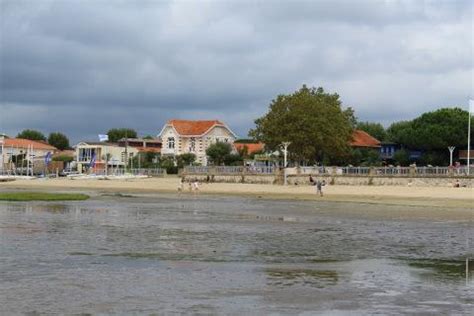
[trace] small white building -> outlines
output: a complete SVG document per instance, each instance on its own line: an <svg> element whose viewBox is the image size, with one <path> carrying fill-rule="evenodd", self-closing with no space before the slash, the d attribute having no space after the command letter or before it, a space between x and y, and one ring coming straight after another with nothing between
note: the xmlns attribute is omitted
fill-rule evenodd
<svg viewBox="0 0 474 316"><path fill-rule="evenodd" d="M125 167L128 162L130 167L139 167L130 165L131 161L137 154L149 152L159 154L161 150L161 142L157 139L148 139L131 138L127 139L121 139L118 143L102 142L80 142L75 146L75 161L78 171L81 172L90 166L92 157L95 157L94 169L105 169L106 157L108 155L108 168L116 168Z"/></svg>
<svg viewBox="0 0 474 316"><path fill-rule="evenodd" d="M81 142L74 146L76 155L75 160L78 172L83 172L86 168L90 166L92 158L95 157L95 163L94 165L95 169L105 169L106 155L108 156L108 167L124 167L128 161L134 157L139 151L133 147L122 147L115 143L99 142Z"/></svg>
<svg viewBox="0 0 474 316"><path fill-rule="evenodd" d="M233 144L237 137L227 125L217 120L170 120L164 126L158 136L162 140L162 144L161 154L174 156L186 153L192 153L196 155L196 161L203 165L207 165L206 149L212 144L218 142L224 142Z"/></svg>

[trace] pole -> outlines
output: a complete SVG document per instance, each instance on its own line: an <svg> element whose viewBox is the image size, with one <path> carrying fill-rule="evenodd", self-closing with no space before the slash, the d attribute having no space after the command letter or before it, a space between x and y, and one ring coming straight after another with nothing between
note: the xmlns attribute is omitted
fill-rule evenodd
<svg viewBox="0 0 474 316"><path fill-rule="evenodd" d="M449 146L448 149L450 153L450 167L454 166L453 165L453 153L455 149L455 147L453 146Z"/></svg>
<svg viewBox="0 0 474 316"><path fill-rule="evenodd" d="M284 162L284 180L284 184L286 187L287 183L287 160L288 146L292 143L288 142L284 142L281 144L283 144Z"/></svg>
<svg viewBox="0 0 474 316"><path fill-rule="evenodd" d="M471 125L471 108L474 107L474 101L472 100L470 100L469 112L468 113L469 117L468 122L468 139L467 158L467 175L470 175L470 143Z"/></svg>

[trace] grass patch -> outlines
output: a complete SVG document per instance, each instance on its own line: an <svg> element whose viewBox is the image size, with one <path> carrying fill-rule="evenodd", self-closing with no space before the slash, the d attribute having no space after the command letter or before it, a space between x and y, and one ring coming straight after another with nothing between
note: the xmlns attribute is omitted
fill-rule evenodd
<svg viewBox="0 0 474 316"><path fill-rule="evenodd" d="M78 201L86 200L90 197L84 194L68 193L54 193L32 192L0 192L0 201Z"/></svg>

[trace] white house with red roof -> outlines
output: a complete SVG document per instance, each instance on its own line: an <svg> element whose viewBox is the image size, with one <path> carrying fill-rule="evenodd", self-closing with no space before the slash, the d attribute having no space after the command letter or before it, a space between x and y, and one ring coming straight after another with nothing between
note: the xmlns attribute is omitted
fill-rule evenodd
<svg viewBox="0 0 474 316"><path fill-rule="evenodd" d="M196 155L196 161L203 165L207 165L206 149L212 144L218 142L224 142L233 144L237 137L235 133L225 124L218 120L176 120L174 119L167 122L161 131L158 136L162 141L161 155L178 155L186 153L192 153Z"/></svg>
<svg viewBox="0 0 474 316"><path fill-rule="evenodd" d="M36 160L43 160L48 153L55 154L59 150L55 147L50 145L45 142L26 139L16 138L10 138L3 135L0 138L0 169L4 169L3 168L5 164L14 164L19 156L24 157L25 160L35 161Z"/></svg>

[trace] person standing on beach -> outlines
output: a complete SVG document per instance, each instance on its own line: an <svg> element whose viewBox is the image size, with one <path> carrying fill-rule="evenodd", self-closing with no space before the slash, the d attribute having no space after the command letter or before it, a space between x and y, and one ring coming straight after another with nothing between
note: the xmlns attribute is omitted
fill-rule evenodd
<svg viewBox="0 0 474 316"><path fill-rule="evenodd" d="M322 188L323 186L323 182L322 182L319 180L317 180L316 184L317 194L319 194L322 198L323 194Z"/></svg>

